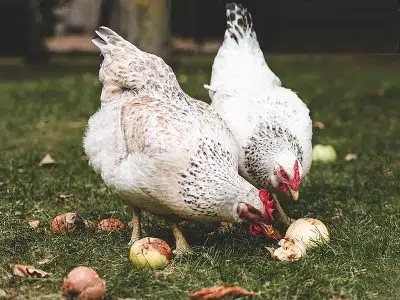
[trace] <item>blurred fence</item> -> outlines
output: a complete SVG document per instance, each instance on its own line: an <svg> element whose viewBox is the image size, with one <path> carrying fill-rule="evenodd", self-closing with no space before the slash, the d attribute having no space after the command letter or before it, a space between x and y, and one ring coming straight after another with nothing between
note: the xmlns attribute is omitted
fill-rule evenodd
<svg viewBox="0 0 400 300"><path fill-rule="evenodd" d="M281 52L373 52L393 53L400 51L400 0L249 0L235 1L248 7L252 13L260 43L265 50ZM59 21L54 13L57 3L77 0L52 1L48 0L9 0L0 2L0 32L2 39L0 46L0 55L24 55L32 44L36 37L50 36L55 34ZM191 38L200 43L206 40L222 40L225 24L225 0L169 0L170 12L170 32L172 36ZM91 4L91 8L79 11L81 23L68 22L64 24L66 33L79 31L80 25L82 31L92 34L92 29L106 20L98 11L105 0L86 0ZM121 29L134 26L125 21L120 23ZM117 16L123 16L126 11L121 4ZM35 24L40 26L40 30L33 30ZM40 45L36 45L36 51L40 51ZM121 2L134 0L114 0ZM36 5L37 9L32 9L32 4Z"/></svg>

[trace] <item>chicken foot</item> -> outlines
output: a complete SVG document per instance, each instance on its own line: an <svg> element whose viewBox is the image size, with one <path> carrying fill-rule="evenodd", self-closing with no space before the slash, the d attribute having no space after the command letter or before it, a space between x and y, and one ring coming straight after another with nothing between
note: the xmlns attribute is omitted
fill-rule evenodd
<svg viewBox="0 0 400 300"><path fill-rule="evenodd" d="M131 239L129 243L129 246L133 245L133 243L134 243L140 239L141 239L142 232L141 227L141 209L139 208L133 208L133 215L131 223L132 225L132 232Z"/></svg>
<svg viewBox="0 0 400 300"><path fill-rule="evenodd" d="M176 243L176 249L174 250L174 254L178 257L189 253L193 251L187 242L181 230L175 222L168 222L172 230Z"/></svg>

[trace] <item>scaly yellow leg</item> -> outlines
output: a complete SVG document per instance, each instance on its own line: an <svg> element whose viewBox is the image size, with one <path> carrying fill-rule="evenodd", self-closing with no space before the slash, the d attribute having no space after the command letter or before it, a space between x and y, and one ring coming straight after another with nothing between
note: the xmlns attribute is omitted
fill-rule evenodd
<svg viewBox="0 0 400 300"><path fill-rule="evenodd" d="M140 239L141 239L142 232L141 231L141 209L139 208L133 208L133 215L131 223L132 225L132 232L131 239L129 243L130 246L135 242Z"/></svg>
<svg viewBox="0 0 400 300"><path fill-rule="evenodd" d="M177 225L176 223L169 223L171 227L176 243L176 248L174 252L176 256L181 256L185 254L189 253L192 251L180 229Z"/></svg>

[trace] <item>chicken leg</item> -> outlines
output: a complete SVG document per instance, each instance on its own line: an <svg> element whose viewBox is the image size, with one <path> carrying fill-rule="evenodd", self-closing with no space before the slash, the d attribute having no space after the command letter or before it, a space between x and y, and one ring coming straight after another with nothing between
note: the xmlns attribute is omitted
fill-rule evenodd
<svg viewBox="0 0 400 300"><path fill-rule="evenodd" d="M176 248L174 252L176 256L182 256L182 255L190 253L192 251L185 238L181 230L175 222L169 222L169 224L172 230L176 243Z"/></svg>
<svg viewBox="0 0 400 300"><path fill-rule="evenodd" d="M141 209L139 208L133 208L133 215L131 223L132 225L132 232L131 239L129 243L129 247L130 246L138 240L141 239L142 232L141 229Z"/></svg>

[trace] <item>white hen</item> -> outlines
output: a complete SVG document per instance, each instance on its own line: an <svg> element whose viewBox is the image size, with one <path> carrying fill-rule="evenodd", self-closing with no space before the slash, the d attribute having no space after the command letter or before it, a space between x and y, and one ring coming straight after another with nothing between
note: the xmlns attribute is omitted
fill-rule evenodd
<svg viewBox="0 0 400 300"><path fill-rule="evenodd" d="M309 110L297 95L289 89L282 87L279 78L269 69L259 45L253 26L251 14L242 6L231 2L226 5L227 25L223 43L214 61L210 85L205 87L209 89L212 105L229 126L235 136L239 152L239 170L242 175L256 186L263 187L271 185L283 193L290 192L294 200L298 199L300 180L310 170L312 151L312 124L309 114Z"/></svg>
<svg viewBox="0 0 400 300"><path fill-rule="evenodd" d="M267 192L263 190L259 191L238 174L238 156L234 138L225 123L209 105L190 97L182 91L171 68L159 57L143 52L108 28L100 27L96 32L98 36L91 41L100 49L104 59L100 68L99 77L103 85L101 97L101 108L90 118L84 142L84 147L89 159L89 163L102 177L106 184L122 197L126 203L134 208L132 242L140 238L140 215L141 209L163 217L171 223L176 241L177 253L184 253L190 248L175 223L179 218L191 220L240 222L246 220L256 226L262 226L270 222L272 217L272 203Z"/></svg>

